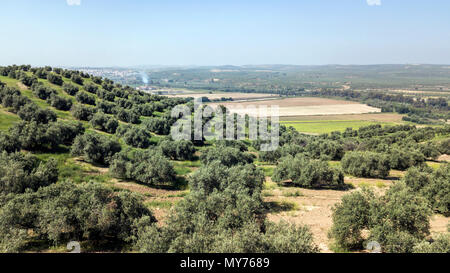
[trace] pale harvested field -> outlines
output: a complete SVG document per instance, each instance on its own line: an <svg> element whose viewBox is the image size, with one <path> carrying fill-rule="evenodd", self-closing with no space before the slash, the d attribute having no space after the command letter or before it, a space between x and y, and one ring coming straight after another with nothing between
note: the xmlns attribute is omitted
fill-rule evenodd
<svg viewBox="0 0 450 273"><path fill-rule="evenodd" d="M213 106L218 105L223 105L227 107L229 106L231 107L235 105L245 105L243 106L251 105L258 106L267 105L269 106L274 105L278 105L281 107L288 107L311 106L317 106L350 105L356 105L360 103L351 101L328 99L324 98L306 97L300 97L298 98L291 98L272 100L268 101L246 102L232 102L218 103L214 103L208 104Z"/></svg>
<svg viewBox="0 0 450 273"><path fill-rule="evenodd" d="M357 114L381 112L381 109L376 108L355 102L320 98L288 98L286 99L280 99L256 101L238 102L215 103L207 104L213 107L223 105L229 109L231 113L236 113L242 115L258 116L262 117L271 115L270 106L279 106L279 111L274 113L281 117L298 116L336 115L345 114ZM269 108L268 112L260 112L260 106L268 106Z"/></svg>

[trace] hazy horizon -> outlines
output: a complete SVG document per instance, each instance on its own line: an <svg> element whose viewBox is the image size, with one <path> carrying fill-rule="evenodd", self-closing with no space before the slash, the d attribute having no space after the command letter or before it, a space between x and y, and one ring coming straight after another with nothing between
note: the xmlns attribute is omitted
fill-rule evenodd
<svg viewBox="0 0 450 273"><path fill-rule="evenodd" d="M316 67L339 66L344 66L348 67L353 66L362 66L360 67L369 66L404 66L402 65L411 66L450 66L450 64L442 63L394 63L390 63L356 64L320 64L316 65L312 64L281 64L274 63L272 64L249 64L237 65L233 64L203 65L197 65L193 64L189 65L163 64L134 65L128 65L120 66L122 65L102 66L78 66L74 65L70 66L60 66L58 67L79 68L140 68L144 69L155 68L199 68L222 67L252 67L275 66L282 66L305 67ZM23 65L21 64L15 64L18 65Z"/></svg>

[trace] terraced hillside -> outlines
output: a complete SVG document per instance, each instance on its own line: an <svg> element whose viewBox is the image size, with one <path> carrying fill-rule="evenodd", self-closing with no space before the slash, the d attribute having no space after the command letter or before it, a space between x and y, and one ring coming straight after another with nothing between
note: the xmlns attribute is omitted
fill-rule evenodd
<svg viewBox="0 0 450 273"><path fill-rule="evenodd" d="M450 126L418 127L409 125L372 125L315 136L301 134L293 128L281 127L279 149L272 152L260 152L261 141L174 141L169 136L171 126L177 121L170 114L172 108L180 104L193 105L188 98L170 98L146 94L103 78L94 77L81 72L48 67L10 66L0 68L0 252L64 252L68 241L78 240L84 252L277 252L298 253L324 251L360 251L368 239L381 241L385 252L394 252L435 250L432 238L439 242L449 240L447 228L449 212L449 166L445 160L450 152ZM379 219L373 223L367 219Z"/></svg>

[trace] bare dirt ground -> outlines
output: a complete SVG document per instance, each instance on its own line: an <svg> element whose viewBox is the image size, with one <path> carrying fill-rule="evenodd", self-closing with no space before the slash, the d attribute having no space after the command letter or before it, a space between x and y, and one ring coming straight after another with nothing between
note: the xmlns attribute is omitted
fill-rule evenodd
<svg viewBox="0 0 450 273"><path fill-rule="evenodd" d="M441 155L438 159L438 161L445 162L443 161L447 162L450 162L450 155Z"/></svg>
<svg viewBox="0 0 450 273"><path fill-rule="evenodd" d="M163 225L169 214L172 207L178 202L183 199L183 197L186 193L186 191L177 190L173 190L159 189L150 187L143 185L138 184L131 182L126 182L115 180L112 187L133 192L141 194L144 198L144 203L148 205L153 215L157 220L159 226Z"/></svg>
<svg viewBox="0 0 450 273"><path fill-rule="evenodd" d="M438 233L448 233L448 226L450 223L450 217L446 217L442 215L437 214L432 216L430 226L431 224L430 230L432 235Z"/></svg>
<svg viewBox="0 0 450 273"><path fill-rule="evenodd" d="M359 190L363 187L370 187L377 195L382 195L405 173L398 171L392 171L388 179L369 179L363 178L345 177L345 183L353 186L354 188L346 191L328 190L314 190L290 187L277 186L267 177L267 183L272 186L264 191L264 201L271 204L279 204L267 214L269 220L276 222L283 221L300 225L305 225L309 226L314 237L315 242L319 247L321 252L332 252L329 248L331 242L328 237L328 233L332 225L332 209L336 204L340 203L342 197L354 191ZM433 215L430 222L432 236L437 233L446 233L450 218L439 215Z"/></svg>
<svg viewBox="0 0 450 273"><path fill-rule="evenodd" d="M322 252L330 252L328 245L329 245L329 240L327 236L329 230L332 224L332 208L341 201L342 196L348 193L344 191L322 190L295 189L301 193L301 196L295 197L284 197L283 195L287 191L292 191L292 188L282 188L270 191L274 196L266 197L264 201L267 202L287 203L294 204L292 208L288 211L274 212L267 214L269 221L278 222L281 220L299 225L308 225L313 234L315 242L319 247Z"/></svg>
<svg viewBox="0 0 450 273"><path fill-rule="evenodd" d="M24 90L28 90L29 88L22 83L20 82L18 82L17 85L18 85L19 89Z"/></svg>
<svg viewBox="0 0 450 273"><path fill-rule="evenodd" d="M270 221L277 222L281 220L299 225L307 225L313 234L315 242L319 247L320 251L326 253L331 252L330 247L330 241L327 234L332 226L332 208L341 201L343 196L364 187L369 187L382 196L389 187L403 176L404 172L396 171L392 171L388 179L372 179L349 177L345 177L345 183L354 187L348 191L328 190L315 190L284 186L280 186L272 182L269 176L266 179L266 186L263 192L264 202L268 207L267 216ZM132 182L111 179L111 187L141 194L144 198L144 201L151 210L153 214L158 221L158 225L164 225L168 215L170 215L173 205L182 200L189 191L177 190L171 190L160 188L154 188ZM432 235L447 232L447 227L450 217L445 217L441 215L434 215L430 221ZM104 168L92 167L102 173L106 173L108 169ZM82 165L87 164L77 160L78 163Z"/></svg>
<svg viewBox="0 0 450 273"><path fill-rule="evenodd" d="M343 196L359 189L363 186L372 188L378 194L383 194L397 178L391 176L389 180L355 178L345 177L345 183L353 186L354 188L346 191L330 190L315 190L299 188L278 186L272 189L263 191L265 196L264 202L277 203L281 209L271 211L267 216L269 220L276 222L281 220L299 225L305 225L309 226L314 237L315 242L319 247L321 252L332 252L329 248L331 242L328 238L328 233L332 225L332 208L341 201ZM272 184L269 177L267 182ZM297 196L292 196L294 192Z"/></svg>

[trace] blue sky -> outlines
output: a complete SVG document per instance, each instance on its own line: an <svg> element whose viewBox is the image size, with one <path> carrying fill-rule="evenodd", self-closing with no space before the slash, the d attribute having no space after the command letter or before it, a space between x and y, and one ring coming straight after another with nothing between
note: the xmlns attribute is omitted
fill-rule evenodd
<svg viewBox="0 0 450 273"><path fill-rule="evenodd" d="M284 64L312 65L319 64L359 64L424 63L450 64L450 1L446 0L245 0L58 0L2 0L0 14L0 65L29 63L33 65L92 66L175 65L205 65Z"/></svg>

